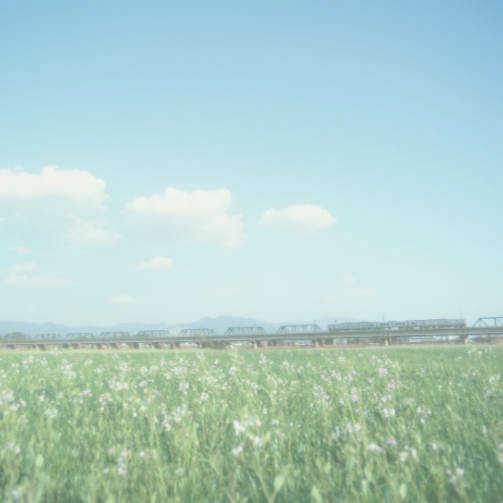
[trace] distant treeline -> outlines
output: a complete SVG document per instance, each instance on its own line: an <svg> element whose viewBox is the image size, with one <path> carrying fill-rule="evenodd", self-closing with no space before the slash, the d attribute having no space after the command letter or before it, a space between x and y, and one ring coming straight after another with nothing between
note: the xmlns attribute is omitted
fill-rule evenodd
<svg viewBox="0 0 503 503"><path fill-rule="evenodd" d="M0 341L17 341L17 342L38 340L42 341L53 340L100 340L104 339L108 340L113 339L118 339L122 340L127 339L161 338L170 336L169 330L157 330L155 331L143 331L133 334L126 332L103 332L98 334L89 332L75 333L68 333L64 334L58 333L34 334L27 334L20 332L13 332L1 335L0 336Z"/></svg>

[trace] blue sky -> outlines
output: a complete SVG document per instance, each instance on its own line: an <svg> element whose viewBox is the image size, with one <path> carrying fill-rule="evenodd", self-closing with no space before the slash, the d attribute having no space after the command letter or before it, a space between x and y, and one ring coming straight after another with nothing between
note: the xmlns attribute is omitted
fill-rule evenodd
<svg viewBox="0 0 503 503"><path fill-rule="evenodd" d="M0 8L0 212L0 319L70 323L181 322L208 315L243 315L274 321L348 317L363 319L441 317L503 314L502 164L503 150L503 3L495 1L475 2L302 2L198 2L176 5L166 2L6 2Z"/></svg>

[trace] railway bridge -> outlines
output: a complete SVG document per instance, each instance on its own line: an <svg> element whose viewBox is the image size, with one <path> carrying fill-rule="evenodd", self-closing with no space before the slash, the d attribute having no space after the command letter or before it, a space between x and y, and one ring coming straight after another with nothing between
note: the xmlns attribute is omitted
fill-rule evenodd
<svg viewBox="0 0 503 503"><path fill-rule="evenodd" d="M102 349L139 348L172 349L191 346L202 348L223 348L237 346L256 348L275 346L296 346L300 345L317 347L362 344L382 345L386 346L402 344L467 343L471 341L490 342L499 340L503 341L503 324L495 323L482 325L478 323L470 327L448 328L403 328L394 330L378 328L374 329L355 329L328 331L323 331L317 326L303 325L306 329L297 331L290 326L274 333L267 333L260 327L251 327L247 330L234 327L222 336L206 329L190 331L183 331L175 336L165 332L151 333L140 332L134 336L125 333L117 334L105 333L95 337L76 335L72 337L61 338L51 334L43 338L19 340L0 339L0 347L15 349L27 348L44 350L52 348L71 349L83 349L87 348Z"/></svg>

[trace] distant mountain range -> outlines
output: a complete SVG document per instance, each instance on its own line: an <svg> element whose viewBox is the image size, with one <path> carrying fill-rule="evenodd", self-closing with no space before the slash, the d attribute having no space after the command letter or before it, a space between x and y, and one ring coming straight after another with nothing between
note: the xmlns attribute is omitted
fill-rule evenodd
<svg viewBox="0 0 503 503"><path fill-rule="evenodd" d="M287 321L280 323L272 323L252 318L229 316L219 316L215 317L205 317L193 322L184 324L148 323L126 323L116 324L109 326L88 325L76 326L70 326L50 322L42 323L35 323L11 321L0 321L0 335L17 332L31 335L53 333L62 334L76 332L90 332L94 333L109 332L117 332L121 331L133 333L143 330L162 330L167 329L175 333L184 328L207 328L212 329L216 332L223 332L230 327L242 327L259 326L263 327L267 330L275 331L280 325L296 323ZM334 319L326 319L324 320L315 320L320 327L325 328L327 324L334 321ZM337 321L349 321L348 319L344 319L338 318ZM308 324L313 321L307 321Z"/></svg>

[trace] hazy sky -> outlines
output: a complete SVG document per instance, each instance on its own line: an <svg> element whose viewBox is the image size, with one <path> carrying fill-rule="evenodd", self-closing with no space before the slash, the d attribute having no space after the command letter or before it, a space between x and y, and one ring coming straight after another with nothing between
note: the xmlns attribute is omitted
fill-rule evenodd
<svg viewBox="0 0 503 503"><path fill-rule="evenodd" d="M86 323L149 321L183 322L207 315L240 315L272 320L350 317L363 319L441 317L503 314L503 161L503 5L502 1L255 2L71 2L3 0L0 11L0 319Z"/></svg>

